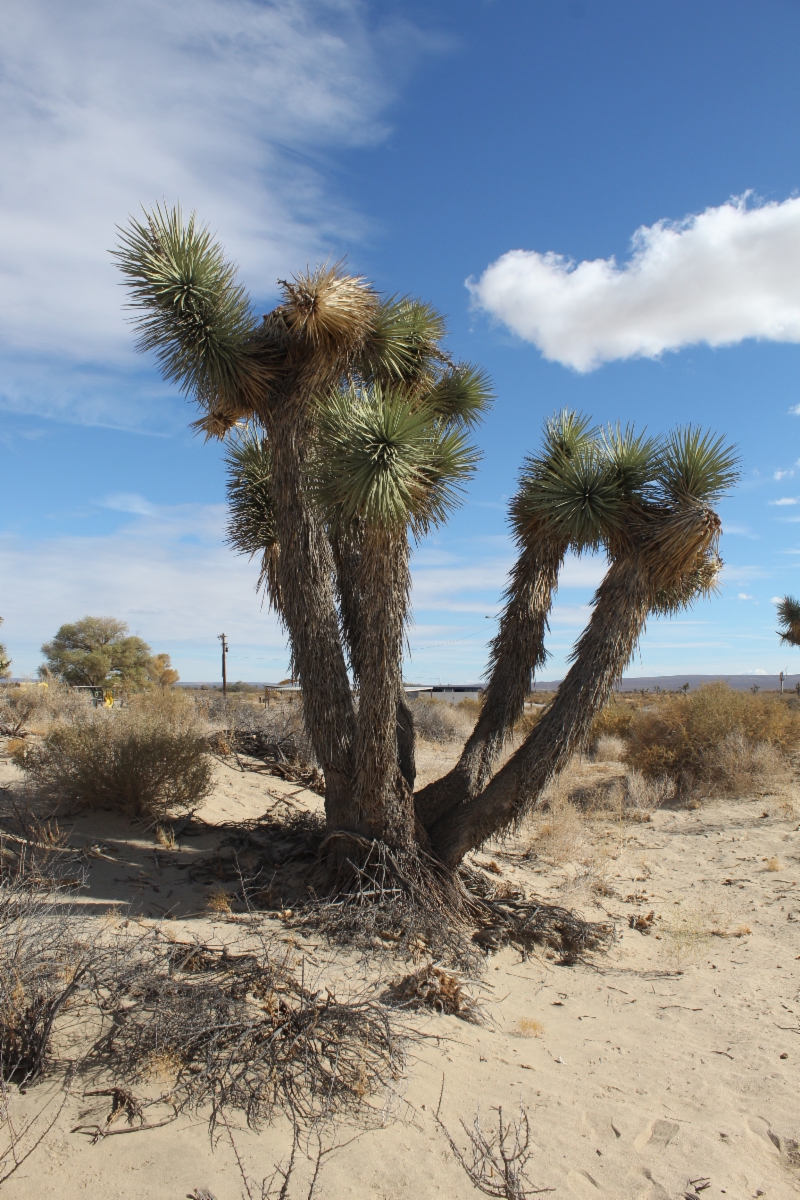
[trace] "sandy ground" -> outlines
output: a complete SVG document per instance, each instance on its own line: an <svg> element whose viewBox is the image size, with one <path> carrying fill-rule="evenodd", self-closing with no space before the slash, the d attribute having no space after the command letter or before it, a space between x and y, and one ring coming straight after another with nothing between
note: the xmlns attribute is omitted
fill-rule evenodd
<svg viewBox="0 0 800 1200"><path fill-rule="evenodd" d="M615 921L618 937L609 954L565 967L543 953L526 961L509 949L489 957L483 983L486 1023L472 1026L454 1017L414 1016L414 1023L430 1037L414 1047L405 1077L386 1101L386 1120L325 1157L314 1195L372 1200L471 1196L475 1193L432 1116L442 1092L441 1118L461 1147L467 1143L458 1121L495 1126L499 1105L508 1117L526 1107L534 1141L529 1173L533 1185L556 1197L608 1197L612 1200L673 1200L701 1186L700 1196L777 1200L800 1195L800 833L785 804L763 799L708 803L694 811L659 811L647 823L590 822L582 829L572 860L556 865L521 857L531 834L477 857L534 895L579 908L587 916ZM246 1193L230 1142L223 1136L213 1148L204 1121L184 1119L163 1129L104 1139L96 1144L72 1130L80 1115L104 1119L109 1101L73 1096L43 1146L2 1187L9 1200L57 1197L61 1200L177 1200L205 1188L217 1200L237 1200ZM319 798L271 777L220 767L217 790L201 815L214 829L165 851L109 813L73 814L62 821L75 846L95 846L84 903L102 913L126 906L143 920L161 920L168 911L176 929L197 927L225 942L241 935L236 918L209 918L206 885L188 882L186 864L220 844L232 825L273 810L319 807ZM254 1196L288 1148L287 1128L280 1122L256 1134L236 1126L234 1140ZM297 945L321 973L370 973L311 938ZM12 1100L17 1118L47 1098L47 1082ZM431 749L421 755L427 776L445 769L446 760ZM654 913L653 924L645 935L630 927L629 918ZM326 1136L343 1144L359 1131L341 1125ZM308 1195L302 1171L294 1179L289 1197ZM0 761L0 783L14 783L15 768ZM387 979L405 968L383 964L380 969Z"/></svg>

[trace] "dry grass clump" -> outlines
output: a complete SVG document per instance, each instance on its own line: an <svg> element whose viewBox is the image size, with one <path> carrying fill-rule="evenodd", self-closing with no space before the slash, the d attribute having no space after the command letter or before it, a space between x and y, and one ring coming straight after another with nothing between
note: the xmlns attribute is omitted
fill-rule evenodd
<svg viewBox="0 0 800 1200"><path fill-rule="evenodd" d="M702 790L724 794L741 794L785 776L784 755L800 743L800 714L776 697L761 696L735 691L723 683L713 683L685 695L666 695L635 712L628 729L626 760L648 779L666 775L674 779L683 793Z"/></svg>
<svg viewBox="0 0 800 1200"><path fill-rule="evenodd" d="M535 1018L523 1017L518 1022L517 1028L520 1035L526 1037L540 1037L544 1034L545 1028L542 1022Z"/></svg>
<svg viewBox="0 0 800 1200"><path fill-rule="evenodd" d="M464 742L472 731L477 717L478 703L466 701L458 705L430 698L419 697L410 702L410 708L413 715L415 729L418 737L442 745L455 742Z"/></svg>
<svg viewBox="0 0 800 1200"><path fill-rule="evenodd" d="M660 928L667 958L677 966L695 962L710 949L714 938L739 938L748 936L751 932L750 925L741 922L730 905L708 896L704 899L682 904L666 917Z"/></svg>
<svg viewBox="0 0 800 1200"><path fill-rule="evenodd" d="M403 1006L413 1008L428 1007L441 1014L457 1016L470 1021L477 1021L479 1017L477 1002L466 992L463 980L431 962L393 982L388 993L392 999Z"/></svg>
<svg viewBox="0 0 800 1200"><path fill-rule="evenodd" d="M557 786L559 781L548 789L546 814L538 825L534 844L537 857L554 865L561 865L575 860L579 855L585 841L584 825L580 812L570 798L566 788Z"/></svg>
<svg viewBox="0 0 800 1200"><path fill-rule="evenodd" d="M593 754L594 760L598 762L619 762L624 760L627 748L624 740L617 735L609 734L603 734L598 737Z"/></svg>
<svg viewBox="0 0 800 1200"><path fill-rule="evenodd" d="M71 722L57 724L40 743L31 745L17 760L31 782L44 793L90 807L103 807L120 810L133 817L163 823L170 814L195 808L211 791L213 781L211 764L205 750L202 733L192 709L175 706L169 711L143 704L119 711L87 710Z"/></svg>

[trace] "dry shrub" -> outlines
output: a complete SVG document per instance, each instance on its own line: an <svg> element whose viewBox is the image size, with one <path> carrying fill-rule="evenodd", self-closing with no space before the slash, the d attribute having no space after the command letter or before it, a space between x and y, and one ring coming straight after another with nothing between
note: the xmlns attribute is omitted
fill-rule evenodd
<svg viewBox="0 0 800 1200"><path fill-rule="evenodd" d="M497 1132L486 1133L481 1125L479 1110L471 1128L460 1121L468 1142L466 1153L461 1150L441 1120L438 1108L434 1116L447 1139L456 1160L462 1167L475 1190L502 1200L524 1200L552 1189L533 1186L527 1174L527 1165L532 1156L530 1126L526 1110L521 1105L519 1119L510 1123L504 1122L502 1106L498 1108L499 1120Z"/></svg>
<svg viewBox="0 0 800 1200"><path fill-rule="evenodd" d="M782 757L800 742L800 715L777 697L761 696L735 691L723 683L713 683L685 695L667 695L636 712L629 726L627 761L647 778L669 775L684 793L701 789L724 794L741 794L752 789L761 780L781 772Z"/></svg>
<svg viewBox="0 0 800 1200"><path fill-rule="evenodd" d="M616 735L604 734L598 737L595 747L593 756L596 762L619 762L624 759L626 752L626 745L623 739Z"/></svg>
<svg viewBox="0 0 800 1200"><path fill-rule="evenodd" d="M224 888L217 886L211 889L206 900L206 908L211 913L221 915L230 914L232 910L231 901L232 897Z"/></svg>
<svg viewBox="0 0 800 1200"><path fill-rule="evenodd" d="M654 811L673 798L676 792L676 782L668 776L664 775L653 778L648 778L635 769L630 769L627 773L625 779L625 808L646 812Z"/></svg>
<svg viewBox="0 0 800 1200"><path fill-rule="evenodd" d="M230 753L234 748L250 754L250 744L278 746L287 760L312 766L317 765L310 739L305 728L302 703L299 697L294 701L281 696L268 706L261 706L246 695L234 695L226 698L216 694L210 697L206 696L195 700L210 728L212 736L220 747L227 746L227 750L219 749L220 753Z"/></svg>
<svg viewBox="0 0 800 1200"><path fill-rule="evenodd" d="M74 1074L94 1080L93 1089L83 1095L112 1098L106 1121L81 1128L98 1138L166 1123L185 1111L205 1110L213 1123L235 1108L256 1128L280 1109L297 1125L342 1108L368 1115L371 1097L396 1081L403 1067L404 1037L397 1018L367 989L340 997L311 978L291 949L261 940L242 954L227 946L221 952L198 941L184 944L154 928L139 928L132 922L90 922L56 890L33 892L15 882L0 882L0 1184L34 1150L60 1113L40 1119L53 1094L50 1089L33 1121L10 1119L10 1084L30 1085L44 1073L63 1080L65 1097Z"/></svg>
<svg viewBox="0 0 800 1200"><path fill-rule="evenodd" d="M86 695L62 683L53 680L47 684L0 685L0 734L11 738L24 737L33 732L44 732L56 722L72 720L88 711L90 703Z"/></svg>
<svg viewBox="0 0 800 1200"><path fill-rule="evenodd" d="M55 726L41 742L31 746L20 763L30 781L44 793L90 807L118 809L131 816L163 823L170 814L195 808L211 791L213 781L211 764L205 750L202 733L191 710L163 712L154 707L136 706L120 711L88 710L77 720Z"/></svg>
<svg viewBox="0 0 800 1200"><path fill-rule="evenodd" d="M477 1021L479 1016L476 1001L465 991L464 980L430 963L392 983L389 994L394 1001L406 1007L415 1008L428 1007L441 1014L457 1016L470 1021Z"/></svg>
<svg viewBox="0 0 800 1200"><path fill-rule="evenodd" d="M77 998L93 982L104 951L88 936L84 920L68 906L54 879L49 880L50 887L31 888L30 880L19 875L14 877L4 876L0 883L0 1083L14 1082L22 1087L38 1078L49 1064L56 1021L69 1006L74 1019Z"/></svg>
<svg viewBox="0 0 800 1200"><path fill-rule="evenodd" d="M404 1052L395 1017L366 990L341 998L297 972L293 950L274 955L268 943L244 953L214 952L205 946L153 940L149 946L140 948L130 971L108 981L103 1007L112 1024L99 1047L100 1058L131 1088L145 1084L158 1070L171 1072L168 1093L140 1103L140 1112L166 1102L174 1115L210 1106L211 1125L235 1108L256 1130L282 1108L296 1121L313 1121L342 1107L367 1113L370 1098L397 1079L403 1067Z"/></svg>
<svg viewBox="0 0 800 1200"><path fill-rule="evenodd" d="M636 714L636 707L629 702L612 697L595 717L593 721L587 742L590 747L595 748L601 738L608 737L626 739Z"/></svg>
<svg viewBox="0 0 800 1200"><path fill-rule="evenodd" d="M467 702L458 705L454 705L436 699L419 697L410 702L416 733L422 739L442 745L455 742L464 742L472 731L476 718L465 706Z"/></svg>

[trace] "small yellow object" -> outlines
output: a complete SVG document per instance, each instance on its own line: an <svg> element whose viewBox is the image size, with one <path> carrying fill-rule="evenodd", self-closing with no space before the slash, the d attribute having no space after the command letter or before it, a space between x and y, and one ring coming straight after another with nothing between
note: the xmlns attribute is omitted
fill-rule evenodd
<svg viewBox="0 0 800 1200"><path fill-rule="evenodd" d="M113 693L110 691L105 691L103 697L103 703L105 707L109 708L113 707L114 701Z"/></svg>

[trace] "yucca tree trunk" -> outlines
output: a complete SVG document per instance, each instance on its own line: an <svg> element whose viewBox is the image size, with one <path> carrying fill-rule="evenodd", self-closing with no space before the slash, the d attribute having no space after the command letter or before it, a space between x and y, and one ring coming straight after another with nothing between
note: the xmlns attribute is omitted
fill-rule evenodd
<svg viewBox="0 0 800 1200"><path fill-rule="evenodd" d="M466 853L492 836L514 824L585 741L594 718L607 700L613 685L629 661L645 625L652 598L652 580L636 556L614 561L597 593L593 615L575 650L574 662L555 699L528 738L478 796L450 810L428 829L433 849L447 866L454 868Z"/></svg>
<svg viewBox="0 0 800 1200"><path fill-rule="evenodd" d="M272 450L272 493L280 551L278 569L283 617L291 640L293 659L302 687L306 728L326 780L326 817L329 828L355 828L357 815L353 794L353 753L355 733L355 713L343 650L333 587L334 566L330 544L306 490L302 469L308 449L308 432L302 419L296 413L278 410L269 415L268 428Z"/></svg>
<svg viewBox="0 0 800 1200"><path fill-rule="evenodd" d="M363 658L365 643L363 639L364 602L362 593L361 570L363 546L363 531L355 525L347 534L333 533L331 540L335 560L342 629L347 647L356 688L360 688L364 667ZM405 694L402 679L398 676L396 714L397 759L400 770L409 788L413 791L416 776L415 757L415 734L413 716Z"/></svg>
<svg viewBox="0 0 800 1200"><path fill-rule="evenodd" d="M417 813L424 826L430 826L452 805L465 802L479 793L488 781L497 758L523 712L531 674L546 662L544 642L549 614L566 548L562 540L547 542L525 548L513 569L505 607L491 651L492 668L478 720L456 766L446 775L420 791L416 798Z"/></svg>
<svg viewBox="0 0 800 1200"><path fill-rule="evenodd" d="M401 669L403 637L410 585L407 539L405 533L379 527L368 527L363 532L361 557L358 574L358 589L363 601L359 642L359 705L355 746L355 792L360 828L370 836L394 846L407 847L413 846L415 821L412 791L400 768L398 753L398 700L402 687Z"/></svg>

